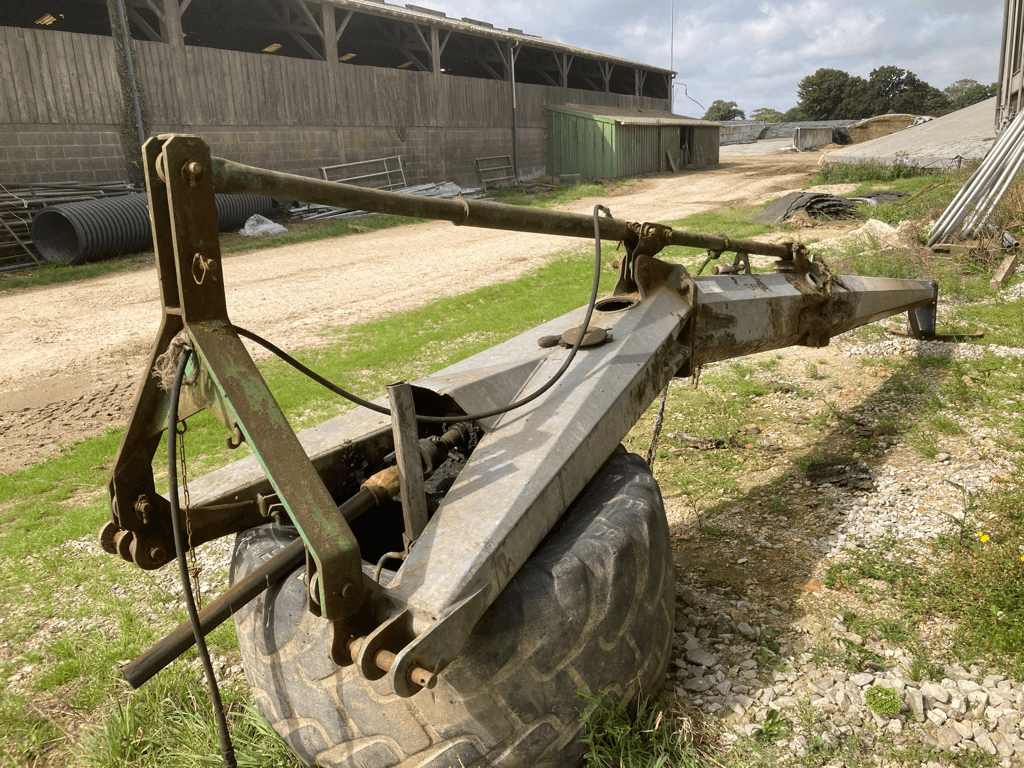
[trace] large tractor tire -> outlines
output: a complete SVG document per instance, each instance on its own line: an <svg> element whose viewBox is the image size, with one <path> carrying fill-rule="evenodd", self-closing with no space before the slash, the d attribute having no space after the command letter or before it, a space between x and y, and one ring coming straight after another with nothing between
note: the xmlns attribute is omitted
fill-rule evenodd
<svg viewBox="0 0 1024 768"><path fill-rule="evenodd" d="M605 465L479 621L460 657L441 673L436 687L406 699L389 692L383 682L367 682L353 667L339 668L329 658L329 623L307 613L302 566L236 614L237 634L248 681L264 716L306 765L363 768L436 768L572 766L581 754L580 692L606 692L628 706L661 688L671 647L674 612L673 560L661 493L642 458L619 451ZM232 564L232 581L243 578L293 539L269 525L238 534Z"/></svg>

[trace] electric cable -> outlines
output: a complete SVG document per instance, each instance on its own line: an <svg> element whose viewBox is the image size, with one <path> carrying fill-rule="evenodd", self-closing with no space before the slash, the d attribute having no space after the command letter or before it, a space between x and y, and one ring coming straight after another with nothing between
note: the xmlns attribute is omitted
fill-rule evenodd
<svg viewBox="0 0 1024 768"><path fill-rule="evenodd" d="M178 485L176 439L175 432L178 420L179 397L185 370L192 350L185 347L178 363L169 397L167 442L168 450L169 499L170 503L172 524L184 598L197 649L208 681L214 714L220 737L223 768L236 768L237 764L225 716L217 682L201 626L191 586L185 552L187 547L179 518L180 510L177 492Z"/></svg>
<svg viewBox="0 0 1024 768"><path fill-rule="evenodd" d="M472 415L435 416L415 415L418 422L452 424L479 420L503 414L519 408L535 400L548 391L565 373L575 357L585 337L596 304L600 281L601 247L599 213L603 212L610 217L611 211L603 205L596 205L594 209L595 249L594 275L591 293L584 320L568 356L560 368L549 381L534 392L520 400L503 407ZM375 404L343 389L314 371L269 341L235 324L234 329L237 334L261 346L325 388L367 409L391 417L391 411L387 407Z"/></svg>

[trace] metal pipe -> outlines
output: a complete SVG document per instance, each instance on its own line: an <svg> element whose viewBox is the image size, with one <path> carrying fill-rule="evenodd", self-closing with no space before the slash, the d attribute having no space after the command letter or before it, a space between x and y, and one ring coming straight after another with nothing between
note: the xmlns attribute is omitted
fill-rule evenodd
<svg viewBox="0 0 1024 768"><path fill-rule="evenodd" d="M963 220L965 205L974 201L979 192L977 191L986 185L994 172L993 168L1005 155L1019 134L1020 126L1015 124L1001 135L987 157L954 198L933 229L933 235L928 244L931 245L946 238L955 231Z"/></svg>
<svg viewBox="0 0 1024 768"><path fill-rule="evenodd" d="M990 191L980 204L971 214L964 227L964 237L968 238L974 235L988 220L996 207L1001 201L1006 192L1024 163L1024 147L1019 147L1010 165L1005 166L1001 176L997 179L995 192Z"/></svg>
<svg viewBox="0 0 1024 768"><path fill-rule="evenodd" d="M976 203L989 187L999 172L1004 160L1012 153L1024 134L1024 111L1014 119L1013 125L1001 135L986 158L949 205L933 228L927 243L928 246L944 241L954 234L969 214L968 206Z"/></svg>
<svg viewBox="0 0 1024 768"><path fill-rule="evenodd" d="M511 64L512 113L512 152L513 174L515 183L519 184L519 175L517 149L517 102L515 68L515 64L520 44L518 41L509 50L509 56Z"/></svg>
<svg viewBox="0 0 1024 768"><path fill-rule="evenodd" d="M137 83L134 70L133 59L123 5L123 0L116 0L117 7L122 36L122 44L124 48L130 82L134 110L136 118L137 133L140 147L145 143L146 139L143 126Z"/></svg>
<svg viewBox="0 0 1024 768"><path fill-rule="evenodd" d="M199 626L201 634L205 636L241 608L304 562L305 554L304 541L298 538L242 581L237 583L199 613ZM136 690L196 643L191 623L186 621L148 650L120 670L128 682Z"/></svg>
<svg viewBox="0 0 1024 768"><path fill-rule="evenodd" d="M304 540L298 538L242 581L232 586L199 614L200 633L205 636L241 608L304 562L305 556ZM123 668L121 672L132 687L137 689L195 644L194 632L191 623L186 621L157 643ZM388 485L387 481L393 473L385 470L372 478L355 494L339 507L339 512L347 522L351 522L378 504L382 499L392 497L398 490L399 485L396 481ZM373 483L378 492L366 486Z"/></svg>
<svg viewBox="0 0 1024 768"><path fill-rule="evenodd" d="M508 205L481 200L432 198L364 188L247 166L221 158L212 157L214 190L227 194L253 193L340 207L404 216L446 220L459 225L585 238L592 238L594 234L593 218L587 215ZM774 244L673 230L668 245L770 256L781 259L791 259L795 246L791 243ZM600 217L600 232L602 239L620 241L636 237L627 222L609 217Z"/></svg>

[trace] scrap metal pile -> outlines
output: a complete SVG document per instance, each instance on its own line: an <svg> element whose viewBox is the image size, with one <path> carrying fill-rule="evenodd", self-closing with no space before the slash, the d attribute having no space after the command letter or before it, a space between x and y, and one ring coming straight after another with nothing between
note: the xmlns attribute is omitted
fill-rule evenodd
<svg viewBox="0 0 1024 768"><path fill-rule="evenodd" d="M752 217L751 221L759 223L779 223L787 220L798 212L803 211L814 218L825 219L849 219L858 218L857 204L867 204L873 206L888 204L908 196L904 193L880 191L850 198L830 194L795 192L783 196Z"/></svg>

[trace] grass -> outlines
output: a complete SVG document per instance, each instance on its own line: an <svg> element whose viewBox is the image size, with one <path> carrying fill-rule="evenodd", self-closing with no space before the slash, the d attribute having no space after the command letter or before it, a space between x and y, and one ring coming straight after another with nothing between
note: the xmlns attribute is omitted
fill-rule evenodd
<svg viewBox="0 0 1024 768"><path fill-rule="evenodd" d="M171 768L199 768L216 764L220 748L210 709L208 691L192 669L167 670L138 691L123 695L112 703L110 712L98 723L87 728L80 736L76 764L85 768L121 768L125 766L148 766L157 764ZM279 768L299 767L301 763L236 686L223 686L222 696L238 766L249 768L272 766Z"/></svg>
<svg viewBox="0 0 1024 768"><path fill-rule="evenodd" d="M668 716L661 702L642 698L633 717L625 706L606 695L591 696L580 694L587 707L583 715L584 729L581 740L585 747L582 764L587 768L688 768L703 768L708 765L705 743L706 730L680 710Z"/></svg>
<svg viewBox="0 0 1024 768"><path fill-rule="evenodd" d="M549 192L544 192L533 194L525 194L514 188L492 190L488 193L495 201L512 205L517 205L531 207L548 208L586 198L595 197L603 197L609 187L601 184L585 184L583 185L562 185ZM612 187L619 186L624 182L611 184Z"/></svg>
<svg viewBox="0 0 1024 768"><path fill-rule="evenodd" d="M810 180L809 185L819 185L849 183L886 183L900 180L934 176L938 175L935 170L908 164L885 165L873 162L862 162L854 164L835 163L826 165Z"/></svg>

